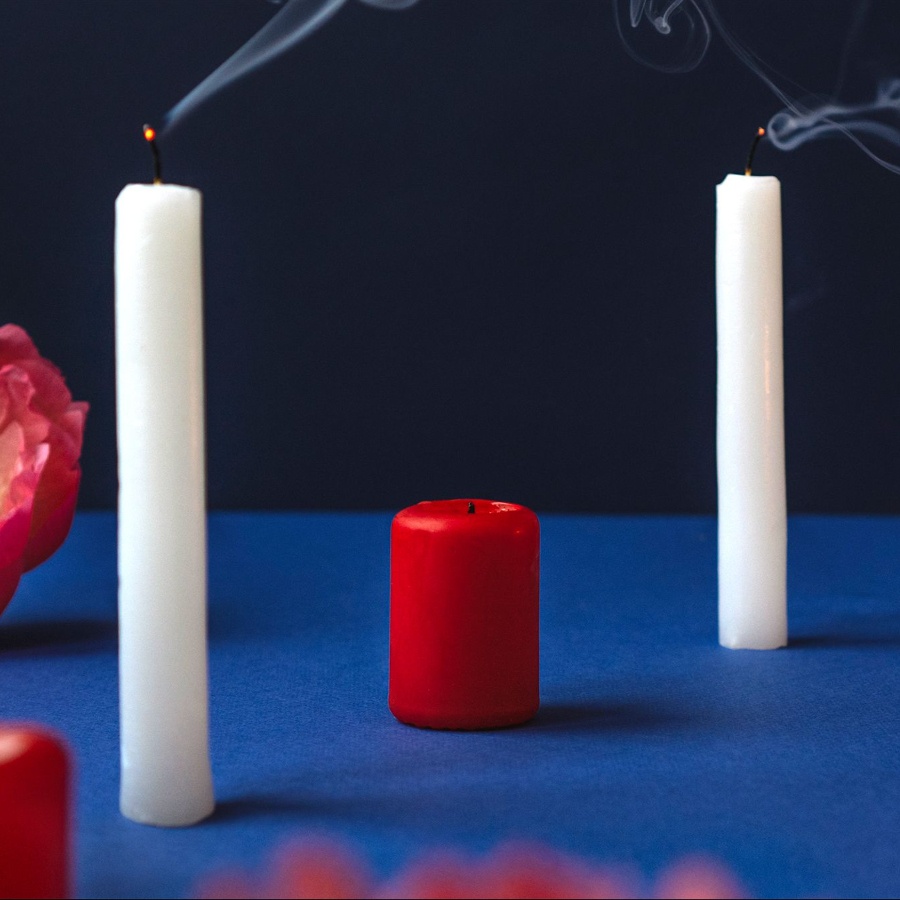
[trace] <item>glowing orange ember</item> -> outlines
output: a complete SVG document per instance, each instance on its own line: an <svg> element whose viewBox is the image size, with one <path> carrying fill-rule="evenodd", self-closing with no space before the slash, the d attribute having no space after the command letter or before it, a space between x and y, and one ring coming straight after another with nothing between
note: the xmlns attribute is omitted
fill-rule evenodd
<svg viewBox="0 0 900 900"><path fill-rule="evenodd" d="M156 137L156 130L149 126L144 128L144 136L147 141L150 142L154 141Z"/></svg>
<svg viewBox="0 0 900 900"><path fill-rule="evenodd" d="M763 137L766 133L765 128L761 127L759 127L757 132L759 137Z"/></svg>

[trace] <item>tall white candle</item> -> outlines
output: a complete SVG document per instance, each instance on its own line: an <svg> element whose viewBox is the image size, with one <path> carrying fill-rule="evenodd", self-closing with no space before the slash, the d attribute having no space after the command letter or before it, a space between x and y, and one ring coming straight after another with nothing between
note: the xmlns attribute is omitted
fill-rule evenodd
<svg viewBox="0 0 900 900"><path fill-rule="evenodd" d="M207 684L205 450L203 372L201 194L192 188L157 184L126 186L116 203L116 347L119 466L119 586L121 755L121 812L134 821L161 826L185 826L205 818L215 808L208 747L208 688Z"/></svg>
<svg viewBox="0 0 900 900"><path fill-rule="evenodd" d="M717 430L719 545L719 635L722 646L738 649L774 649L787 644L786 561L787 536L784 451L782 242L780 181L773 177L729 175L717 189L717 302L718 372Z"/></svg>

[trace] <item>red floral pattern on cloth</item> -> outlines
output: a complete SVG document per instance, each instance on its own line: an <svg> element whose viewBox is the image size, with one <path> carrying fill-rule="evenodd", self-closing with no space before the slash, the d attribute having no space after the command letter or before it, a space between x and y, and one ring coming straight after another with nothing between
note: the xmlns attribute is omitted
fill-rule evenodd
<svg viewBox="0 0 900 900"><path fill-rule="evenodd" d="M451 851L435 851L409 865L384 883L373 878L361 858L341 842L324 839L310 839L290 844L276 852L263 874L256 878L241 870L223 871L204 882L196 895L203 900L278 898L285 900L327 900L417 898L421 900L519 898L595 898L599 900L633 900L644 897L678 900L736 900L749 896L736 878L725 866L705 857L687 858L664 870L652 885L647 885L637 873L626 868L597 865L542 845L502 844L487 856L476 858Z"/></svg>
<svg viewBox="0 0 900 900"><path fill-rule="evenodd" d="M88 403L74 403L61 373L52 363L41 357L27 333L16 325L0 326L0 613L6 608L18 585L21 575L43 562L57 550L68 535L74 515L81 475L79 462Z"/></svg>

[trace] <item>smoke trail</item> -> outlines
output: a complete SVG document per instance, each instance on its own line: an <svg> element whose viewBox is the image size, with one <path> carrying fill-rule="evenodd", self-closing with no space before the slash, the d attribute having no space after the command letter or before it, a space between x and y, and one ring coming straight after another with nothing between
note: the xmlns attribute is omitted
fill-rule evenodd
<svg viewBox="0 0 900 900"><path fill-rule="evenodd" d="M281 8L267 25L175 106L165 117L166 129L170 128L219 91L280 55L303 40L323 25L340 10L347 0L274 0ZM371 6L391 10L405 9L415 4L418 0L361 0Z"/></svg>
<svg viewBox="0 0 900 900"><path fill-rule="evenodd" d="M626 52L636 60L664 72L685 72L696 68L704 57L711 40L709 24L694 0L627 0L627 14L623 14L620 1L616 0L614 7L616 26ZM665 39L674 34L680 36L680 42L656 40L653 47L641 48L636 45L636 38L642 34L657 35ZM643 20L647 21L653 29L649 32L637 30ZM673 60L663 61L660 57L665 52L678 54ZM629 33L626 29L625 21L633 31Z"/></svg>
<svg viewBox="0 0 900 900"><path fill-rule="evenodd" d="M900 165L887 158L890 153L900 151L900 77L888 77L878 82L871 99L855 103L841 102L838 97L844 86L853 42L858 38L869 11L869 3L864 0L856 6L832 97L813 96L769 67L763 59L740 41L722 20L713 0L616 0L616 21L626 50L633 57L662 71L685 72L697 67L705 55L714 31L739 60L767 85L785 107L771 118L767 131L773 144L781 150L793 150L812 140L835 136L846 136L876 162L890 171L900 174ZM649 54L661 52L658 44L650 50L636 47L635 37L641 25L648 23L655 37L680 37L679 57L673 62L660 62Z"/></svg>
<svg viewBox="0 0 900 900"><path fill-rule="evenodd" d="M636 59L663 72L688 72L703 61L715 33L739 60L767 85L784 107L768 123L768 135L775 146L783 150L792 150L810 141L829 136L845 135L881 166L900 174L900 162L891 162L886 155L900 151L900 76L880 80L870 99L853 103L842 102L838 97L844 87L853 42L858 38L870 8L868 0L858 2L838 71L838 82L830 97L814 96L772 69L760 56L740 41L722 19L713 0L614 0L616 25L626 51ZM271 0L281 8L266 26L173 108L166 116L166 126L170 128L216 93L298 44L334 16L350 0ZM413 6L419 0L359 0L369 6L399 11Z"/></svg>

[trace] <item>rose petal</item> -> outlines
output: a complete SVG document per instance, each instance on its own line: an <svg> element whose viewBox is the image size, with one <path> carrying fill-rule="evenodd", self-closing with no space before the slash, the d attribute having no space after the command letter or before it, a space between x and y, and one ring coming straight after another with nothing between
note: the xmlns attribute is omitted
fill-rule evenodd
<svg viewBox="0 0 900 900"><path fill-rule="evenodd" d="M49 447L42 443L30 457L24 466L21 453L12 463L13 471L18 470L8 482L7 502L10 507L0 522L0 614L4 611L16 591L23 569L23 559L31 524L33 501L41 473L49 458ZM21 449L23 445L20 426L13 424L0 437L0 445L3 449L0 458L5 464L9 464L8 449L18 439Z"/></svg>
<svg viewBox="0 0 900 900"><path fill-rule="evenodd" d="M413 863L376 893L376 897L386 900L415 897L442 900L452 898L456 900L469 900L482 897L481 886L475 873L472 860L453 852L436 852L418 861Z"/></svg>
<svg viewBox="0 0 900 900"><path fill-rule="evenodd" d="M23 360L39 358L39 354L29 335L18 325L8 324L0 327L0 366Z"/></svg>
<svg viewBox="0 0 900 900"><path fill-rule="evenodd" d="M0 545L4 550L3 559L0 563L0 614L6 609L16 590L23 570L23 559L22 552L27 541L30 524L30 509L23 508L16 510L0 523Z"/></svg>
<svg viewBox="0 0 900 900"><path fill-rule="evenodd" d="M64 542L71 528L75 513L82 469L76 464L74 469L63 455L54 452L51 443L51 453L40 479L35 496L27 545L24 551L23 572L30 571L50 557Z"/></svg>
<svg viewBox="0 0 900 900"><path fill-rule="evenodd" d="M60 418L57 423L61 430L70 438L74 448L73 463L80 457L83 442L83 435L87 414L89 410L89 404L85 402L70 403L67 410Z"/></svg>
<svg viewBox="0 0 900 900"><path fill-rule="evenodd" d="M29 507L34 503L30 519L30 536L22 563L22 571L28 571L47 559L64 541L71 527L80 481L80 469L77 463L80 454L85 414L85 404L73 404L64 411L57 425L36 410L36 391L29 375L18 365L8 365L0 369L0 396L6 400L8 424L1 435L5 441L0 448L0 510L20 505L11 495L11 482L14 474L23 466L38 444L46 445L49 457L42 469L40 479L28 497Z"/></svg>
<svg viewBox="0 0 900 900"><path fill-rule="evenodd" d="M17 325L0 326L0 516L28 506L28 532L26 543L7 541L0 548L3 558L19 572L30 570L44 561L58 549L68 535L74 515L81 475L79 460L88 405L73 402L62 375L55 365L41 357L27 333ZM29 468L33 469L30 481L17 482L17 475ZM42 447L40 465L33 465L38 453L38 447ZM7 580L15 588L16 576Z"/></svg>
<svg viewBox="0 0 900 900"><path fill-rule="evenodd" d="M662 874L657 882L654 896L671 900L739 900L750 896L731 871L715 860L702 857L692 857L675 864Z"/></svg>
<svg viewBox="0 0 900 900"><path fill-rule="evenodd" d="M622 900L639 896L635 879L626 877L625 873L609 868L592 867L584 860L567 855L540 844L510 843L498 847L482 864L480 878L481 896L487 898L525 898L540 897L549 900L556 898L588 898L592 900Z"/></svg>
<svg viewBox="0 0 900 900"><path fill-rule="evenodd" d="M35 397L35 388L28 374L17 365L10 365L0 368L0 393L3 397L4 417L0 423L0 427L4 427L11 421L17 421L24 429L26 443L32 448L46 440L50 430L51 419L32 408Z"/></svg>
<svg viewBox="0 0 900 900"><path fill-rule="evenodd" d="M310 839L303 842L288 845L276 854L272 865L273 873L261 896L291 898L295 900L349 900L370 895L369 878L358 858L351 850L336 842L323 839Z"/></svg>
<svg viewBox="0 0 900 900"><path fill-rule="evenodd" d="M27 373L35 389L33 404L35 410L51 419L56 419L65 414L72 401L71 394L59 369L52 363L45 359L39 358L16 361L15 365Z"/></svg>
<svg viewBox="0 0 900 900"><path fill-rule="evenodd" d="M4 517L16 510L16 505L11 495L11 484L22 470L23 464L24 435L21 426L12 421L0 433L0 517ZM1 544L0 546L0 553L4 552Z"/></svg>

